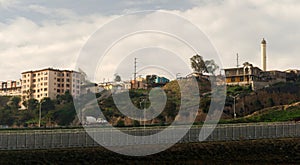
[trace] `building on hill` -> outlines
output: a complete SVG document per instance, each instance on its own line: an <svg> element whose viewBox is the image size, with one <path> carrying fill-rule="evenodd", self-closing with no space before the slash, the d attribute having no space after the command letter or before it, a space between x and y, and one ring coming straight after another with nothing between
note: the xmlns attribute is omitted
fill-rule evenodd
<svg viewBox="0 0 300 165"><path fill-rule="evenodd" d="M0 96L21 96L21 80L15 80L17 81L11 80L7 81L0 81Z"/></svg>
<svg viewBox="0 0 300 165"><path fill-rule="evenodd" d="M122 90L126 89L127 90L131 89L131 82L127 81L122 81L118 82L107 82L99 83L98 86L99 90L98 88L99 92L101 90Z"/></svg>
<svg viewBox="0 0 300 165"><path fill-rule="evenodd" d="M146 79L140 76L141 77L137 77L136 80L132 80L131 83L131 89L147 89L147 83Z"/></svg>
<svg viewBox="0 0 300 165"><path fill-rule="evenodd" d="M286 72L279 71L275 70L269 71L262 71L259 67L255 67L251 64L247 62L243 64L243 67L233 68L224 69L226 78L226 84L229 85L233 86L237 85L244 86L251 86L253 90L261 89L261 88L280 82L286 82L287 76Z"/></svg>
<svg viewBox="0 0 300 165"><path fill-rule="evenodd" d="M243 67L233 68L224 69L226 78L226 84L229 85L250 85L255 81L259 80L261 75L262 70L261 69L257 67L253 67L253 65L247 62L243 64Z"/></svg>
<svg viewBox="0 0 300 165"><path fill-rule="evenodd" d="M286 73L287 81L296 81L300 76L300 70L294 69L289 69L285 71Z"/></svg>
<svg viewBox="0 0 300 165"><path fill-rule="evenodd" d="M147 75L146 78L146 82L147 88L155 87L159 87L163 86L167 83L171 81L170 80L164 77L159 76L155 75Z"/></svg>
<svg viewBox="0 0 300 165"><path fill-rule="evenodd" d="M84 76L79 72L74 71L70 70L62 70L50 68L46 68L48 69L44 69L32 71L27 71L22 73L22 85L21 90L22 94L22 100L27 100L31 98L37 99L39 101L45 97L50 97L51 99L55 99L57 95L62 95L68 90L72 96L76 98L80 95L80 86L83 82Z"/></svg>
<svg viewBox="0 0 300 165"><path fill-rule="evenodd" d="M225 69L224 68L226 79L226 84L229 85L242 85L240 86L250 85L254 91L255 90L260 89L267 86L280 82L285 82L290 78L291 80L293 76L291 73L280 71L274 70L268 71L267 68L267 59L266 46L267 42L264 38L261 42L261 65L262 69L258 68L260 67L255 67L251 64L247 62L244 63L242 67L229 68ZM292 72L294 71L289 71Z"/></svg>

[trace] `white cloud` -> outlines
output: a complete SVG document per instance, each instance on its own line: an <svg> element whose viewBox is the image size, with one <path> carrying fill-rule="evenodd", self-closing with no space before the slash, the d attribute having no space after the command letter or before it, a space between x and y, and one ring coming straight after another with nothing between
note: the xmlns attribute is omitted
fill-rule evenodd
<svg viewBox="0 0 300 165"><path fill-rule="evenodd" d="M260 42L263 36L267 39L268 45L268 67L271 69L277 69L300 68L298 63L300 48L297 44L300 43L300 24L297 17L300 15L300 2L296 0L286 1L271 1L267 0L257 1L236 1L232 0L220 1L206 1L190 0L190 3L200 4L187 10L167 10L187 19L201 29L209 38L219 52L225 67L231 67L236 65L235 54L239 53L241 63L247 61L254 63L256 66L260 66ZM73 68L76 58L82 47L91 35L101 26L114 18L118 17L117 15L103 16L100 11L90 11L94 14L80 15L74 10L63 8L51 8L37 3L22 8L23 11L40 14L38 21L22 15L0 22L0 56L1 60L0 71L0 80L13 79L19 78L22 71L48 67L69 68ZM0 0L0 7L9 6L13 5L10 1ZM156 23L170 21L163 18L157 18ZM129 27L137 20L133 19L128 21ZM122 30L127 27L116 27L112 30ZM126 6L133 5L126 1ZM132 67L127 71L132 73ZM120 48L117 52L124 52ZM152 1L146 1L150 5ZM176 30L176 24L174 24L174 30ZM119 53L120 57L125 55ZM154 5L159 5L156 1ZM112 64L108 65L113 68ZM137 41L129 41L134 43ZM169 63L173 63L170 59Z"/></svg>
<svg viewBox="0 0 300 165"><path fill-rule="evenodd" d="M14 0L0 0L0 8L5 8L6 9L18 3L18 1Z"/></svg>

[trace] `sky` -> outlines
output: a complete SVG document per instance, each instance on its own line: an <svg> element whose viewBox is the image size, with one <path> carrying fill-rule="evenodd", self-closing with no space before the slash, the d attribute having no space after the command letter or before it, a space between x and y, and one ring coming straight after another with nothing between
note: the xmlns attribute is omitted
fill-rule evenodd
<svg viewBox="0 0 300 165"><path fill-rule="evenodd" d="M175 15L186 20L198 28L207 38L218 54L220 68L236 67L236 56L238 52L240 64L247 61L259 67L261 63L260 50L260 43L263 37L267 42L267 66L268 70L300 69L300 49L298 45L300 41L300 1L296 0L281 1L277 0L246 0L242 1L232 0L217 0L213 1L205 0L143 0L80 0L76 1L70 0L28 0L24 1L12 0L0 0L0 81L21 79L21 72L51 67L61 69L77 69L78 63L86 44L102 29L115 20L132 13L150 10L154 12L143 17L152 18L152 21L141 22L146 26L152 26L152 23L161 24L172 24L172 30L180 30L180 21L177 26L175 21L170 20L165 17L153 16L155 12L163 12ZM187 49L169 37L163 35L143 33L135 35L115 45L98 64L98 68L94 71L86 69L90 79L95 81L112 80L114 72L120 74L123 79L132 79L133 67L133 59L137 57L138 76L150 73L162 74L172 79L178 72L182 77L190 72L189 63L189 57L193 56L195 52ZM142 20L138 17L132 17L120 26L113 26L105 31L105 35L110 36L113 32L122 31ZM208 51L200 55L207 59L212 59ZM105 45L105 41L94 46L97 48ZM204 47L203 43L199 43L199 49ZM191 42L197 41L191 36ZM100 57L92 57L97 59Z"/></svg>

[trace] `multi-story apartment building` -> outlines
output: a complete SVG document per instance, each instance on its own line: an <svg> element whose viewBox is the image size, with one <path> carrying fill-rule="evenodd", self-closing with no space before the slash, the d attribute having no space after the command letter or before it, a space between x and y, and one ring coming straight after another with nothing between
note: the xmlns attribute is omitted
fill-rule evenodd
<svg viewBox="0 0 300 165"><path fill-rule="evenodd" d="M8 81L0 81L0 95L3 96L20 96L21 94L21 80L13 81L14 80L10 80Z"/></svg>
<svg viewBox="0 0 300 165"><path fill-rule="evenodd" d="M50 97L51 99L55 99L57 95L61 95L65 93L67 91L69 91L72 96L76 98L80 95L80 86L82 82L83 78L82 74L78 72L74 71L66 70L61 70L50 68L46 68L48 69L44 69L32 71L27 71L22 73L22 99L25 100L32 98L36 99L40 101L42 98L46 97Z"/></svg>

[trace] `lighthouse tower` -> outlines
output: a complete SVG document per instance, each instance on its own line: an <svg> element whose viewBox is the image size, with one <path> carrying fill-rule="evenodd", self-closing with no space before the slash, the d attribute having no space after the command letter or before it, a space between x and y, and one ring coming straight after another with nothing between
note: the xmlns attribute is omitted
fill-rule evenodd
<svg viewBox="0 0 300 165"><path fill-rule="evenodd" d="M263 39L261 42L261 66L263 71L266 71L267 70L266 65L266 42L264 38Z"/></svg>

